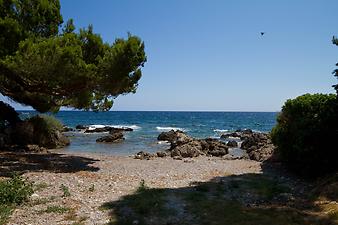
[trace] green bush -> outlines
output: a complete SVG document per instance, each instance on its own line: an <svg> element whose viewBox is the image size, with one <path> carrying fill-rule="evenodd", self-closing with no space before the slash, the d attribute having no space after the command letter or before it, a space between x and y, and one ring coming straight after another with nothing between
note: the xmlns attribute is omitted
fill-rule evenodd
<svg viewBox="0 0 338 225"><path fill-rule="evenodd" d="M56 131L62 131L63 127L62 123L54 117L49 115L41 114L39 115L37 115L28 119L28 121L34 124L34 128L39 130L42 132L50 133Z"/></svg>
<svg viewBox="0 0 338 225"><path fill-rule="evenodd" d="M277 146L276 152L287 166L297 172L304 176L315 176L326 173L336 171L338 167L337 153L338 149L336 143L338 136L337 115L337 96L332 94L328 95L322 94L305 94L294 99L286 101L277 119L277 124L273 129L271 134L273 143Z"/></svg>
<svg viewBox="0 0 338 225"><path fill-rule="evenodd" d="M25 181L22 177L15 175L10 179L2 181L0 181L0 205L18 205L28 200L28 199L33 192L33 187L32 183Z"/></svg>

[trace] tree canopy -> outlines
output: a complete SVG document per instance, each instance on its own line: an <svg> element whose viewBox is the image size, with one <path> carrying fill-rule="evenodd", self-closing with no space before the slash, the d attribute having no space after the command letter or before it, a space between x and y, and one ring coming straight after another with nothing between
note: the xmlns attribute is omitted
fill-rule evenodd
<svg viewBox="0 0 338 225"><path fill-rule="evenodd" d="M120 95L136 91L137 85L142 74L141 69L146 61L146 56L144 50L144 43L136 36L129 34L127 39L117 38L113 44L104 43L100 35L95 33L91 25L76 32L73 20L69 20L62 28L63 21L60 12L60 4L58 0L0 0L0 93L21 104L28 105L41 112L58 111L61 106L72 107L79 109L94 110L108 110L112 107L113 99Z"/></svg>
<svg viewBox="0 0 338 225"><path fill-rule="evenodd" d="M338 47L338 39L334 36L332 40L333 44L337 45ZM335 69L333 72L334 76L336 76L338 79L338 69ZM335 85L332 86L335 88L335 89L338 95L338 84ZM336 63L336 66L338 66L338 63Z"/></svg>

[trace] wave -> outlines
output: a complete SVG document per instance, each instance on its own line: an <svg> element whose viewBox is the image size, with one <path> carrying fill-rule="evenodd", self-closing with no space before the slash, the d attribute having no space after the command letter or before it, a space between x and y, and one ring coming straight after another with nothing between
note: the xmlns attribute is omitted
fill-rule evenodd
<svg viewBox="0 0 338 225"><path fill-rule="evenodd" d="M88 126L88 130L92 130L98 128L110 127L117 128L130 128L134 130L136 130L142 128L136 125L107 125L93 124L95 125L90 125Z"/></svg>
<svg viewBox="0 0 338 225"><path fill-rule="evenodd" d="M225 133L230 131L226 129L225 129L215 129L212 131L219 133Z"/></svg>
<svg viewBox="0 0 338 225"><path fill-rule="evenodd" d="M158 141L157 144L161 145L165 145L163 144L167 145L171 143L168 141Z"/></svg>
<svg viewBox="0 0 338 225"><path fill-rule="evenodd" d="M172 130L177 131L185 131L185 129L177 127L157 127L155 128L159 131L168 131Z"/></svg>

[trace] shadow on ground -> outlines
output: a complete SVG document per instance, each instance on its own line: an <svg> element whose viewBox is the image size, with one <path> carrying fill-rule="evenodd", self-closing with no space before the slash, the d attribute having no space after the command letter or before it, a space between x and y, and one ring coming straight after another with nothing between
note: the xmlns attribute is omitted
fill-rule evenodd
<svg viewBox="0 0 338 225"><path fill-rule="evenodd" d="M99 160L85 157L62 154L52 153L31 153L9 152L0 152L0 176L9 176L15 173L21 174L26 172L43 171L47 171L59 173L71 173L81 171L92 171L94 172L99 170L99 168L90 165L94 163Z"/></svg>
<svg viewBox="0 0 338 225"><path fill-rule="evenodd" d="M313 199L309 197L308 192L303 185L297 184L293 181L278 174L265 173L263 174L252 174L234 175L223 177L216 177L207 182L196 183L192 183L187 187L171 189L173 188L162 189L154 188L149 188L146 181L142 181L135 193L122 197L120 200L106 203L101 206L102 210L108 210L111 220L109 224L122 225L169 225L179 224L183 225L187 224L202 225L230 225L234 224L239 225L273 225L328 224L338 224L338 214L332 213L323 213L322 209L314 203Z"/></svg>

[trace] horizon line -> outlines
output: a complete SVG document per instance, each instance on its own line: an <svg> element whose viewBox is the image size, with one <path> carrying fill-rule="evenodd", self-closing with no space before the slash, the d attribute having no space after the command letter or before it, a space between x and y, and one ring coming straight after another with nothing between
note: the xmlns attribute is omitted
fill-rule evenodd
<svg viewBox="0 0 338 225"><path fill-rule="evenodd" d="M105 112L240 112L257 113L262 112L262 113L266 112L273 113L277 113L281 111L249 111L243 110L245 111L237 110L110 110L108 111L99 111L96 113ZM96 111L77 110L60 110L56 113L61 112L94 112ZM15 111L26 111L37 112L36 110L28 109L20 109Z"/></svg>

